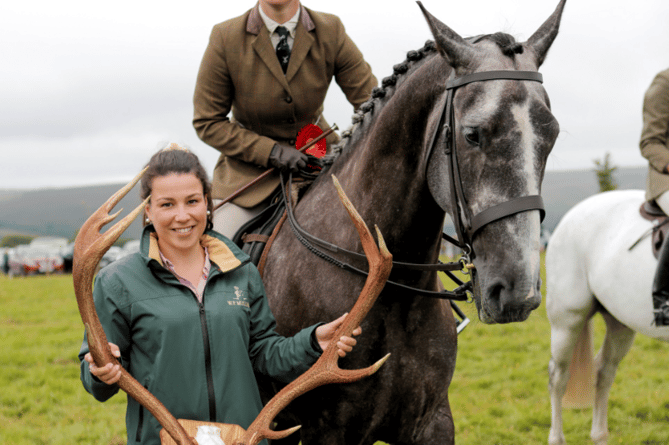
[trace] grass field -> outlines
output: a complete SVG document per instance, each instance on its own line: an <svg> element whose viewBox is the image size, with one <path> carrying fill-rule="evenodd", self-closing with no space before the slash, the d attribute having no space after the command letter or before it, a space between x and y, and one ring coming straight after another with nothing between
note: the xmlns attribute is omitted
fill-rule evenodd
<svg viewBox="0 0 669 445"><path fill-rule="evenodd" d="M70 275L9 280L0 275L0 444L89 444L112 445L124 443L124 422L125 394L118 395L103 404L96 401L81 388L77 356L82 336L82 326L77 309ZM465 445L520 444L546 444L550 422L550 408L547 389L547 364L549 359L550 330L543 304L525 323L495 326L484 325L477 320L474 305L460 305L473 321L460 336L456 371L450 390L451 404L456 425L456 443ZM656 445L669 443L669 393L664 385L669 363L668 345L638 336L633 348L621 365L611 393L609 424L611 432L610 444L633 444ZM569 444L587 444L591 419L591 409L564 411L565 433ZM600 318L595 318L596 346L601 343L604 327Z"/></svg>

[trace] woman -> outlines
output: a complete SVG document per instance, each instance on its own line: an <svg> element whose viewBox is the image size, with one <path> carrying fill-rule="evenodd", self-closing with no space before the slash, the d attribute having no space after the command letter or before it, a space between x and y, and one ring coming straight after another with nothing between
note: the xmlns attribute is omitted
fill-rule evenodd
<svg viewBox="0 0 669 445"><path fill-rule="evenodd" d="M275 322L266 300L262 283L257 270L231 241L212 230L210 185L205 172L196 155L174 144L152 156L141 182L141 197L152 196L145 209L146 223L142 236L140 252L121 259L102 269L96 278L94 293L96 308L114 354L131 374L162 402L176 418L236 424L247 428L263 408L253 372L264 374L283 382L289 382L308 369L327 346L344 317L327 324L312 326L287 339L274 332ZM81 378L85 389L101 402L118 393L119 365L94 366L85 336L79 356L81 363ZM160 425L154 417L133 399L129 397L126 418L128 444L159 444ZM340 357L350 352L357 341L349 337L341 337L337 343Z"/></svg>
<svg viewBox="0 0 669 445"><path fill-rule="evenodd" d="M359 49L347 34L341 21L337 16L308 9L297 0L260 0L255 6L244 14L214 26L200 66L194 93L194 127L201 140L221 153L213 175L213 198L221 201L271 167L296 172L308 163L307 156L295 151L295 138L307 124L314 124L325 130L330 127L323 117L323 105L329 86L333 78L355 109L368 100L377 81ZM279 183L279 176L276 172L218 210L214 219L215 229L231 239L242 224L266 208ZM338 138L334 132L327 140L328 144L336 143ZM280 59L287 62L283 67Z"/></svg>

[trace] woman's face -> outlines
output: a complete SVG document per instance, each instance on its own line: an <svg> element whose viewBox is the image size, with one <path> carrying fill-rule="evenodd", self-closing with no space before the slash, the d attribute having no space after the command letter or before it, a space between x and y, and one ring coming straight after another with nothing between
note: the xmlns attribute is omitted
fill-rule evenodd
<svg viewBox="0 0 669 445"><path fill-rule="evenodd" d="M145 210L156 231L161 252L169 258L199 247L200 238L204 232L207 224L207 200L204 194L202 184L194 173L181 174L172 173L165 176L157 176L152 180L151 199Z"/></svg>

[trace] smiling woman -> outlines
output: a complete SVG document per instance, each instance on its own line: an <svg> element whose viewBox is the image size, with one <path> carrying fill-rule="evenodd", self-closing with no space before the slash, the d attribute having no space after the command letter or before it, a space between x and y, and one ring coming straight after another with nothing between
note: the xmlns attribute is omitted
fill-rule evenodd
<svg viewBox="0 0 669 445"><path fill-rule="evenodd" d="M200 240L205 231L212 228L210 215L212 206L210 188L206 173L195 155L186 151L176 144L172 144L156 154L149 163L149 168L142 181L142 198L146 199L150 194L151 198L145 209L146 222L153 224L159 249L164 262L173 268L174 273L187 279L189 283L199 283L205 265L205 252L200 245Z"/></svg>
<svg viewBox="0 0 669 445"><path fill-rule="evenodd" d="M212 205L208 178L196 155L176 144L172 144L152 157L142 178L142 198L149 198L145 207L146 223L141 240L140 251L120 259L101 270L96 279L93 294L96 310L111 350L109 358L94 360L89 348L95 352L95 333L91 330L91 348L86 336L79 355L81 362L81 379L86 390L101 402L109 399L131 379L135 379L150 392L159 396L162 403L176 418L233 424L248 428L262 408L254 372L288 383L308 369L335 338L338 355L344 357L356 343L353 337L334 335L345 317L326 324L314 324L289 338L278 335L258 271L246 255L234 243L211 229L210 209ZM160 423L138 400L129 397L126 418L128 444L159 444Z"/></svg>
<svg viewBox="0 0 669 445"><path fill-rule="evenodd" d="M196 282L205 259L203 250L199 247L199 241L205 230L207 219L207 207L201 184L197 177L193 174L179 174L173 173L167 176L158 177L153 180L153 191L151 200L146 207L147 218L154 226L158 240L158 245L162 254L171 261L177 271L191 282Z"/></svg>

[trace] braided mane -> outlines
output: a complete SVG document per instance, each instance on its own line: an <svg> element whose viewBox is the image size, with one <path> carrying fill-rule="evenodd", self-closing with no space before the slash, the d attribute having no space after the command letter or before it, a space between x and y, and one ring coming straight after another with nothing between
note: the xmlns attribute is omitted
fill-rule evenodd
<svg viewBox="0 0 669 445"><path fill-rule="evenodd" d="M429 39L423 47L417 50L412 50L407 53L406 60L398 64L393 67L393 74L383 79L381 83L381 87L375 87L372 91L370 99L361 105L360 107L352 117L352 126L348 129L342 132L342 141L339 146L334 147L335 151L340 151L345 147L349 146L363 132L357 131L361 128L367 127L371 119L367 118L375 108L380 109L386 104L394 91L396 86L404 81L408 76L412 72L425 61L428 57L436 54L437 50L435 42Z"/></svg>
<svg viewBox="0 0 669 445"><path fill-rule="evenodd" d="M344 151L349 151L355 141L359 139L366 132L358 130L367 128L372 121L370 117L374 109L380 109L387 103L399 84L403 82L411 73L428 59L437 54L437 44L432 40L428 40L421 49L408 51L405 61L393 66L393 74L383 79L380 87L375 87L372 91L370 99L361 105L352 117L352 126L341 133L342 140L338 145L334 146L332 154L322 160L328 168ZM506 33L499 32L492 34L488 34L471 37L466 39L470 43L475 44L483 40L488 40L497 44L505 56L512 58L517 54L522 54L524 49L522 44L516 41L514 37Z"/></svg>
<svg viewBox="0 0 669 445"><path fill-rule="evenodd" d="M352 117L352 126L341 134L343 140L335 150L341 150L350 144L353 136L358 134L357 130L365 126L366 118L376 107L382 107L395 89L398 83L400 83L427 58L437 53L437 44L432 40L428 40L421 49L408 51L406 60L393 67L393 74L383 79L380 87L376 87L372 90L371 97L367 102L363 103ZM516 41L514 37L506 33L499 32L492 34L487 34L465 39L474 44L482 40L489 40L497 44L505 56L512 58L517 54L522 54L524 49L522 44Z"/></svg>

